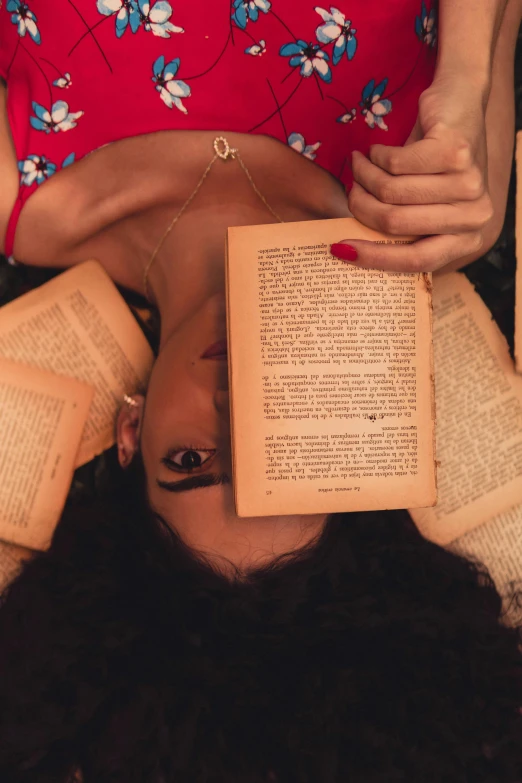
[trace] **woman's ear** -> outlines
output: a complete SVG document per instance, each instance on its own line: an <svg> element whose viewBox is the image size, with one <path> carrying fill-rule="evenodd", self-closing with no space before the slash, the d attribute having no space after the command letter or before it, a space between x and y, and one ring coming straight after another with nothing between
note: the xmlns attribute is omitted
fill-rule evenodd
<svg viewBox="0 0 522 783"><path fill-rule="evenodd" d="M144 408L145 399L143 395L134 395L131 398L126 396L122 406L119 412L116 424L116 437L119 463L122 468L127 468L130 464L139 447L140 433Z"/></svg>

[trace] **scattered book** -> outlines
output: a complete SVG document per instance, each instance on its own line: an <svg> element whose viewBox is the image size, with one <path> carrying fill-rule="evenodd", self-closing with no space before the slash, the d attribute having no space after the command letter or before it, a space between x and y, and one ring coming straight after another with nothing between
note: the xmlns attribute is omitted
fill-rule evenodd
<svg viewBox="0 0 522 783"><path fill-rule="evenodd" d="M23 364L0 358L0 429L2 436L0 452L0 539L34 549L46 549L49 545L53 531L62 511L71 482L77 453L93 396L93 388L72 378L63 377Z"/></svg>
<svg viewBox="0 0 522 783"><path fill-rule="evenodd" d="M145 390L153 361L153 354L138 324L113 282L97 261L87 261L64 272L47 283L16 299L0 309L0 356L82 381L94 387L95 392L76 461L77 468L114 444L114 421L124 395Z"/></svg>
<svg viewBox="0 0 522 783"><path fill-rule="evenodd" d="M522 378L516 374L506 341L483 301L463 274L453 273L436 277L433 284L433 331L437 420L436 433L438 469L438 503L432 508L410 510L411 515L424 536L441 545L449 544L476 527L522 502Z"/></svg>
<svg viewBox="0 0 522 783"><path fill-rule="evenodd" d="M141 330L112 281L97 262L89 261L68 270L42 286L0 308L0 429L2 433L0 448L0 540L37 550L47 549L62 511L75 469L112 445L115 437L115 419L124 395L145 390L153 361L153 354Z"/></svg>
<svg viewBox="0 0 522 783"><path fill-rule="evenodd" d="M428 506L436 502L436 474L434 454L434 407L431 315L431 276L424 274L385 272L354 267L330 256L330 243L349 237L379 242L397 241L366 228L352 218L229 228L226 269L232 445L235 503L238 516L305 514Z"/></svg>
<svg viewBox="0 0 522 783"><path fill-rule="evenodd" d="M519 627L522 623L522 504L518 504L471 531L453 543L451 550L469 559L473 559L486 566L503 600L504 618L508 624Z"/></svg>

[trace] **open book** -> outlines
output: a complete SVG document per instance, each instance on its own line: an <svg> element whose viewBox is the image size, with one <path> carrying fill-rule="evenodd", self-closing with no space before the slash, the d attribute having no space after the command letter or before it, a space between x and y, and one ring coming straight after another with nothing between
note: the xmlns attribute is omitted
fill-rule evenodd
<svg viewBox="0 0 522 783"><path fill-rule="evenodd" d="M427 506L436 502L431 325L431 280L429 275L392 273L356 268L330 256L329 243L351 237L383 242L393 241L349 218L228 229L227 298L233 466L236 509L239 516L328 513L346 511Z"/></svg>
<svg viewBox="0 0 522 783"><path fill-rule="evenodd" d="M47 549L62 511L75 469L114 443L115 419L125 393L131 394L145 388L152 364L153 354L137 323L111 280L97 262L87 262L65 272L52 280L0 309L0 516L0 540L35 549Z"/></svg>
<svg viewBox="0 0 522 783"><path fill-rule="evenodd" d="M62 377L22 364L0 358L0 431L2 435L0 446L0 539L34 549L46 549L50 543L52 533L62 511L71 482L76 457L93 395L93 388L72 378Z"/></svg>
<svg viewBox="0 0 522 783"><path fill-rule="evenodd" d="M153 354L141 330L124 300L107 274L96 261L88 261L66 271L49 282L8 304L0 309L0 356L82 381L93 387L95 392L76 459L76 466L82 465L113 444L115 418L124 394L131 394L145 389L153 361Z"/></svg>
<svg viewBox="0 0 522 783"><path fill-rule="evenodd" d="M428 538L442 545L450 543L476 527L522 502L522 378L516 374L506 341L483 301L463 274L453 273L434 278L433 287L433 334L435 365L437 421L438 501L434 508L410 510L411 515L422 533Z"/></svg>
<svg viewBox="0 0 522 783"><path fill-rule="evenodd" d="M518 625L522 624L522 504L518 504L471 531L453 543L451 549L458 554L478 561L487 567L490 575L503 599L505 619L509 624Z"/></svg>

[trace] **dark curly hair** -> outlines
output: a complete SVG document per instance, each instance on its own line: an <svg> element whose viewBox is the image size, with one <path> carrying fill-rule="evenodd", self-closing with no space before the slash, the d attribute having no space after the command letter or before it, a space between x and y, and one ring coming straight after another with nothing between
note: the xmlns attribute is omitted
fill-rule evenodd
<svg viewBox="0 0 522 783"><path fill-rule="evenodd" d="M522 779L522 687L519 631L503 626L501 601L487 574L472 564L422 539L405 512L343 514L331 517L316 545L239 579L226 579L197 557L146 507L142 484L134 475L108 499L65 512L49 551L38 555L5 593L0 611L0 783L66 783L80 768L85 783L418 783L519 783Z"/></svg>

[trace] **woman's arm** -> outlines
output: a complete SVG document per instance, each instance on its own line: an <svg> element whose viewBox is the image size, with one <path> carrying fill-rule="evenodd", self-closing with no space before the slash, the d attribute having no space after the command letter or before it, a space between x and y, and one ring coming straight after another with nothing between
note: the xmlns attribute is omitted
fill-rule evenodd
<svg viewBox="0 0 522 783"><path fill-rule="evenodd" d="M8 123L6 103L7 91L5 85L0 80L0 253L4 252L5 235L8 221L17 196L19 178L14 147Z"/></svg>
<svg viewBox="0 0 522 783"><path fill-rule="evenodd" d="M439 0L439 31L436 79L465 79L468 83L483 92L485 104L489 95L492 78L493 61L502 21L508 0L483 0L479 3L475 0Z"/></svg>
<svg viewBox="0 0 522 783"><path fill-rule="evenodd" d="M493 58L492 74L485 118L486 122L488 186L493 208L493 216L483 229L483 245L478 251L447 265L441 269L442 273L454 271L472 262L488 251L498 239L504 223L509 184L512 165L515 127L514 82L514 62L517 38L522 14L522 0L510 0L507 7L500 29Z"/></svg>
<svg viewBox="0 0 522 783"><path fill-rule="evenodd" d="M381 246L373 248L362 242L352 243L358 255L357 263L405 271L431 271L457 268L477 258L493 244L502 226L511 161L514 125L513 98L513 60L522 7L522 0L509 0L502 20L505 0L483 2L479 5L471 0L443 0L441 27L440 53L434 82L421 96L418 121L406 147L373 146L369 160L354 152L353 167L356 184L350 196L350 210L363 222L379 230L394 234L420 235L424 238L407 247Z"/></svg>

